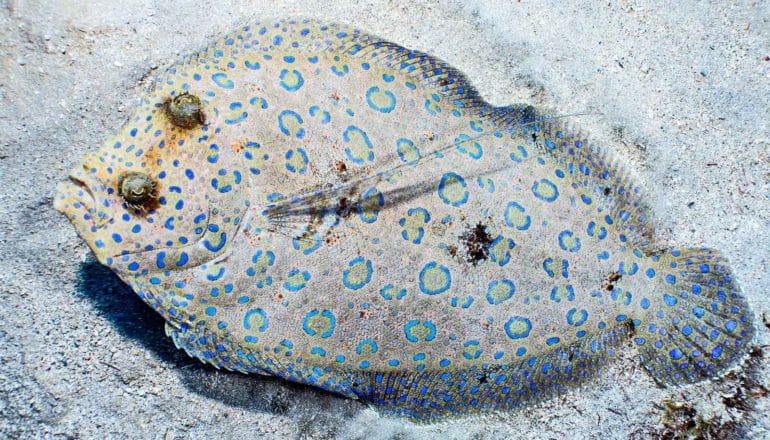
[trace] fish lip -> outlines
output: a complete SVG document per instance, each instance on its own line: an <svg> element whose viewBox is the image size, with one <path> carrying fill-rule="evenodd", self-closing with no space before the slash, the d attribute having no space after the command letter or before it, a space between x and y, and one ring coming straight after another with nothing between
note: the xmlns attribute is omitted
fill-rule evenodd
<svg viewBox="0 0 770 440"><path fill-rule="evenodd" d="M91 188L85 181L84 179L71 173L68 177L71 183L83 190L90 196L90 201L94 207L96 203L96 197Z"/></svg>
<svg viewBox="0 0 770 440"><path fill-rule="evenodd" d="M66 180L60 183L57 189L57 199L54 203L54 208L69 217L71 222L75 223L80 222L97 229L102 229L111 220L112 216L107 214L107 199L97 196L97 191L104 188L103 184L97 180L81 172L75 171L70 174ZM61 199L70 200L70 206L66 207L62 205ZM85 215L74 215L75 212L81 213ZM105 204L100 210L100 203ZM84 217L87 213L88 218Z"/></svg>

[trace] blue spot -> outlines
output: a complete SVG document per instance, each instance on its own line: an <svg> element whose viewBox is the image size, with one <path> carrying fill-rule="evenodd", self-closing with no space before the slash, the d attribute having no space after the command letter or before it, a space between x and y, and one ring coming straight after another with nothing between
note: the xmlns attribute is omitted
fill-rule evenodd
<svg viewBox="0 0 770 440"><path fill-rule="evenodd" d="M670 351L670 355L672 359L677 360L681 359L683 357L683 353L682 352L679 348L676 348Z"/></svg>
<svg viewBox="0 0 770 440"><path fill-rule="evenodd" d="M166 254L165 252L161 251L157 254L156 260L156 264L159 269L162 269L166 266L164 261Z"/></svg>
<svg viewBox="0 0 770 440"><path fill-rule="evenodd" d="M216 313L216 307L211 306L205 309L205 311L206 315L210 316L214 316Z"/></svg>
<svg viewBox="0 0 770 440"><path fill-rule="evenodd" d="M663 297L665 303L669 306L673 306L677 304L677 298L667 294L664 294Z"/></svg>
<svg viewBox="0 0 770 440"><path fill-rule="evenodd" d="M725 328L728 332L732 332L736 329L737 325L737 322L734 320L728 320L725 324Z"/></svg>

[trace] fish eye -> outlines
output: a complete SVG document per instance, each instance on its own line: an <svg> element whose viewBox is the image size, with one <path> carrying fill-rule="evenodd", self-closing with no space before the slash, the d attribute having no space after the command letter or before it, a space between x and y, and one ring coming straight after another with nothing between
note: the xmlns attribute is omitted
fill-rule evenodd
<svg viewBox="0 0 770 440"><path fill-rule="evenodd" d="M167 104L166 108L168 117L173 124L179 127L189 129L205 123L205 120L200 99L196 96L186 92L172 98Z"/></svg>
<svg viewBox="0 0 770 440"><path fill-rule="evenodd" d="M120 195L129 206L136 208L141 208L146 205L156 197L155 191L156 185L153 179L148 174L137 172L127 172L121 176L118 182L118 190Z"/></svg>

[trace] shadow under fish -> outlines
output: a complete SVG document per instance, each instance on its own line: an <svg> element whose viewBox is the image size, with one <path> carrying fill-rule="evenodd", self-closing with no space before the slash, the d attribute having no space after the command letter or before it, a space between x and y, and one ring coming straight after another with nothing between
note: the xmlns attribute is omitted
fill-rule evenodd
<svg viewBox="0 0 770 440"><path fill-rule="evenodd" d="M307 386L279 380L269 376L257 381L246 375L218 370L191 357L176 348L171 340L164 335L164 319L143 303L139 297L108 268L90 256L79 266L76 290L93 305L100 317L106 319L119 335L140 344L158 359L170 365L189 391L231 406L253 411L278 415L297 414L301 419L303 414L315 413L320 408L328 409L321 414L354 413L360 404L326 392L318 392Z"/></svg>

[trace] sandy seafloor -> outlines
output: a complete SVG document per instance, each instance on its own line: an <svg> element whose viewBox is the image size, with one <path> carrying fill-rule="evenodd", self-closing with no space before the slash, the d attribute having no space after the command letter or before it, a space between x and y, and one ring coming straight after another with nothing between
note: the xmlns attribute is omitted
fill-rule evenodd
<svg viewBox="0 0 770 440"><path fill-rule="evenodd" d="M768 351L770 298L770 2L738 2L440 1L320 1L275 3L263 1L37 0L0 0L0 334L0 437L110 438L602 438L650 438L698 434L726 438L770 438ZM450 423L421 426L382 416L360 403L281 381L218 372L175 350L163 333L161 320L110 272L97 264L66 219L51 208L53 189L79 161L125 121L148 79L186 50L196 49L244 20L288 15L349 22L396 42L439 56L466 73L490 103L527 102L558 114L592 113L572 120L618 154L645 188L662 238L675 246L706 246L721 249L727 256L756 313L758 333L754 358L724 380L678 389L658 388L629 352L623 355L597 379L569 394L524 411L463 418Z"/></svg>

